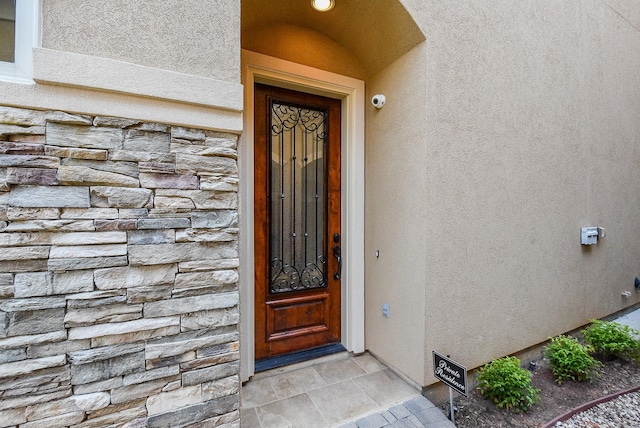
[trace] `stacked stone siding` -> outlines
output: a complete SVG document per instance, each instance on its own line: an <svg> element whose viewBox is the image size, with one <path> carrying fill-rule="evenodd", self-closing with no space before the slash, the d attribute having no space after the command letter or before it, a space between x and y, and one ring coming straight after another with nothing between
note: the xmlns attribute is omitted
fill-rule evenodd
<svg viewBox="0 0 640 428"><path fill-rule="evenodd" d="M237 135L125 119L0 107L0 426L34 427L239 427L239 383L237 191Z"/></svg>

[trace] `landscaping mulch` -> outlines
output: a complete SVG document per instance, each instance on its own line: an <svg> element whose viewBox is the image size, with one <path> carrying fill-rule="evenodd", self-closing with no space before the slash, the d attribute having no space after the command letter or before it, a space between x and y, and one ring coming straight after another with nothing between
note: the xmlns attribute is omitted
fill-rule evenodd
<svg viewBox="0 0 640 428"><path fill-rule="evenodd" d="M533 386L540 389L540 401L527 412L516 413L498 408L495 404L483 398L477 390L473 390L468 397L459 396L453 400L458 410L455 416L456 426L462 428L490 427L494 428L521 427L537 428L560 415L590 401L640 385L640 364L619 360L605 361L603 367L599 369L599 376L591 383L582 383L571 381L566 381L560 385L556 383L549 366L548 359L541 359L536 362L537 367L533 373L532 382ZM449 415L449 402L440 406L445 415Z"/></svg>

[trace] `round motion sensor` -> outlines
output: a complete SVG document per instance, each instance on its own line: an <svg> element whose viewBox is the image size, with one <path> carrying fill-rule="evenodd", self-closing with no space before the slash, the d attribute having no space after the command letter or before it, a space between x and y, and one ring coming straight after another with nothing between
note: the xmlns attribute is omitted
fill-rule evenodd
<svg viewBox="0 0 640 428"><path fill-rule="evenodd" d="M377 94L372 97L371 102L373 106L379 109L383 107L386 101L386 97L381 94Z"/></svg>

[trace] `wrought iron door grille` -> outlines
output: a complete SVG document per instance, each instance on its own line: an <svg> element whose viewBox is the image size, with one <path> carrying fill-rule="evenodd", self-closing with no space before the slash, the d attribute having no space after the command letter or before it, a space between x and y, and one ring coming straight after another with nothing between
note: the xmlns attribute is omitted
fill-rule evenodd
<svg viewBox="0 0 640 428"><path fill-rule="evenodd" d="M327 112L278 102L272 101L270 112L270 183L270 232L271 276L270 289L271 293L281 293L327 286L326 277L327 259L325 255L325 199L327 127Z"/></svg>

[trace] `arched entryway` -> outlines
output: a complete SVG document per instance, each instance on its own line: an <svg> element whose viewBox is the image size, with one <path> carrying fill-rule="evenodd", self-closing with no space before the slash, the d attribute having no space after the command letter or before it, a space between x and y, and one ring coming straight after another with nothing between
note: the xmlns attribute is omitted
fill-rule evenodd
<svg viewBox="0 0 640 428"><path fill-rule="evenodd" d="M245 87L245 128L240 149L241 182L240 233L241 238L242 360L242 379L247 380L254 372L256 327L255 308L255 233L254 132L254 84L259 83L338 99L342 106L341 118L342 154L341 162L342 210L340 214L342 226L341 239L343 269L339 285L341 290L340 317L341 321L339 342L351 352L365 351L364 327L364 160L366 101L365 86L368 80L424 40L424 36L398 0L338 1L334 9L324 14L313 10L307 1L264 2L256 0L242 0L243 83ZM335 256L327 244L330 259Z"/></svg>
<svg viewBox="0 0 640 428"><path fill-rule="evenodd" d="M398 0L336 0L334 8L328 12L316 12L307 0L284 0L276 2L266 2L262 0L242 0L241 11L241 38L242 48L317 68L365 80L374 76L425 39L424 35L402 3ZM344 60L349 54L354 60L341 64L334 59ZM298 32L291 27L299 27Z"/></svg>

